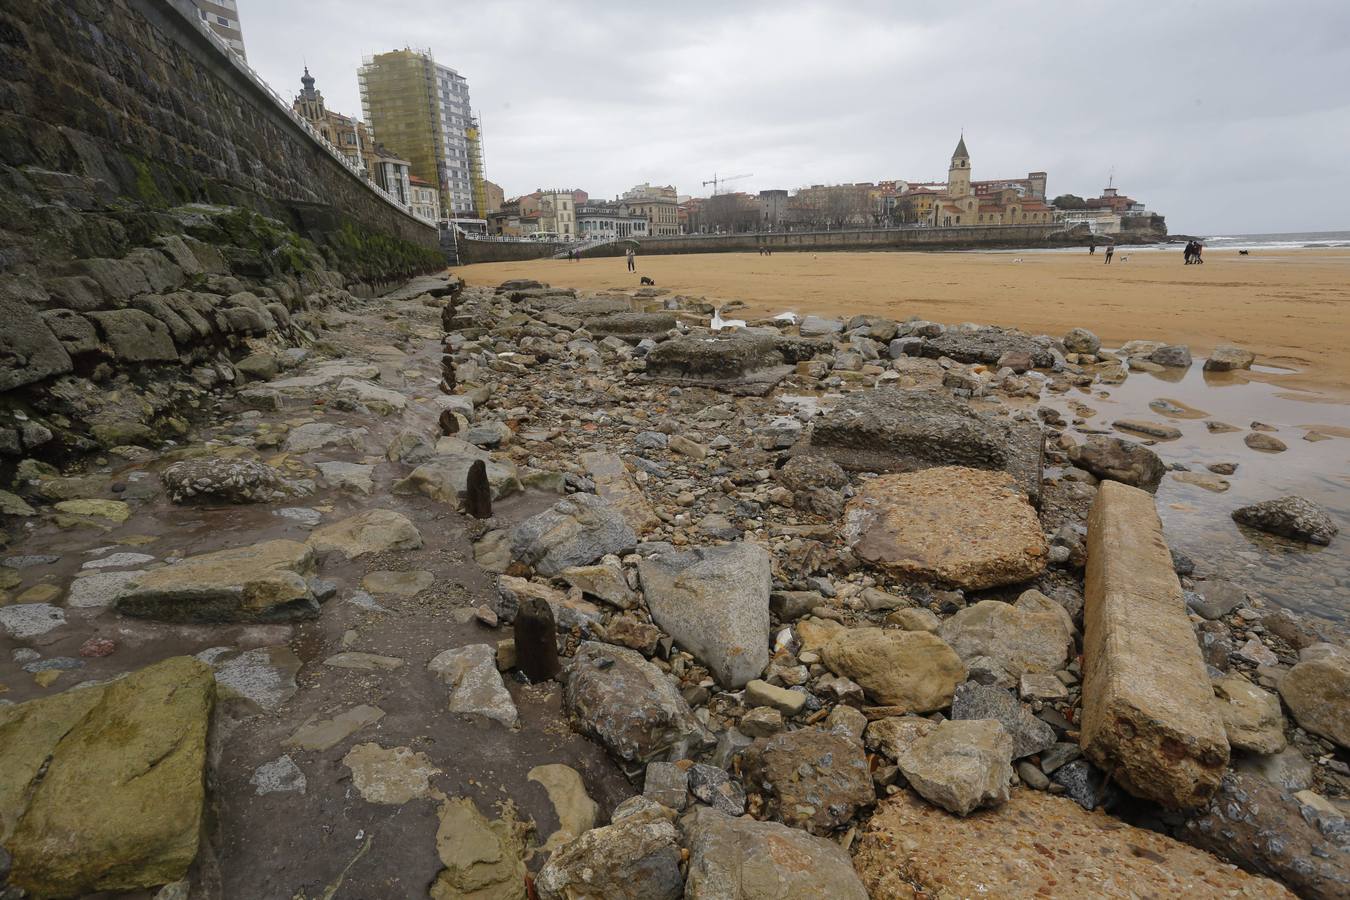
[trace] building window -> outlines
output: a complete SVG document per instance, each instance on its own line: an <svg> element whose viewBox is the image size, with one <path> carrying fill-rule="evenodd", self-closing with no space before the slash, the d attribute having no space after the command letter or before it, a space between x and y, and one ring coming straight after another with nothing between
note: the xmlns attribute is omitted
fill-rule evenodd
<svg viewBox="0 0 1350 900"><path fill-rule="evenodd" d="M216 18L219 25L226 27L230 27L230 21L227 17L217 16Z"/></svg>

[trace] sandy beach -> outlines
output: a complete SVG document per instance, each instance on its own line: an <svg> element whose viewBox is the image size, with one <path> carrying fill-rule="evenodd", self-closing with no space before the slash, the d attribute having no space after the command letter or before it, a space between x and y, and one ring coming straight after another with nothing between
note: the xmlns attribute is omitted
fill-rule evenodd
<svg viewBox="0 0 1350 900"><path fill-rule="evenodd" d="M717 254L639 257L637 274L626 273L623 258L479 264L454 270L473 284L495 284L510 278L530 278L583 290L633 289L642 274L678 294L745 303L741 318L789 311L830 315L874 313L900 319L914 315L946 323L974 321L1058 335L1077 325L1094 330L1109 347L1131 339L1156 339L1189 344L1197 357L1219 344L1232 343L1253 349L1261 364L1297 370L1270 378L1286 387L1320 393L1329 399L1350 400L1350 250L1255 251L1248 258L1231 251L1207 251L1203 266L1183 266L1180 250L1166 252L1123 249L1108 268L1101 252L1001 253L841 253Z"/></svg>

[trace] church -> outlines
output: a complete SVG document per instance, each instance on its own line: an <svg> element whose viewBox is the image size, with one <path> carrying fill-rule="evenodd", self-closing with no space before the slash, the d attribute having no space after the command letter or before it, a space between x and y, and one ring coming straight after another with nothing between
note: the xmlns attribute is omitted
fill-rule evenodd
<svg viewBox="0 0 1350 900"><path fill-rule="evenodd" d="M998 225L1047 224L1054 222L1054 211L1046 202L1045 196L1047 176L1045 172L1030 172L1025 178L973 181L970 156L962 135L951 158L947 184L917 185L901 197L909 199L920 221L938 227Z"/></svg>

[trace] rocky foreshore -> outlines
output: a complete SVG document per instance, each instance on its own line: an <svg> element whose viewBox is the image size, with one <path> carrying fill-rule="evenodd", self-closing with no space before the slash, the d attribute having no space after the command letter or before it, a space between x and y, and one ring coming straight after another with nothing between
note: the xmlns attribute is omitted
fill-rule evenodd
<svg viewBox="0 0 1350 900"><path fill-rule="evenodd" d="M1141 370L1196 366L1187 348L1140 340L1108 352L1086 328L1050 338L977 325L877 318L766 320L713 332L711 304L652 288L587 296L530 281L475 288L441 276L376 299L353 298L333 276L322 302L291 303L285 327L211 336L189 363L212 372L134 421L87 399L6 407L19 450L0 499L5 525L0 590L0 898L148 891L169 898L388 896L547 898L1054 896L1342 897L1350 890L1350 651L1342 626L1267 605L1229 576L1169 550L1151 496L1170 469L1149 446L1161 422L1100 423L1089 401ZM1343 539L1331 514L1304 497L1271 497L1217 522L1316 546ZM120 410L162 387L106 360L113 333L92 330L67 375L92 392L115 385ZM1251 353L1224 347L1202 364L1210 370L1251 366ZM1076 396L1072 421L1042 401Z"/></svg>

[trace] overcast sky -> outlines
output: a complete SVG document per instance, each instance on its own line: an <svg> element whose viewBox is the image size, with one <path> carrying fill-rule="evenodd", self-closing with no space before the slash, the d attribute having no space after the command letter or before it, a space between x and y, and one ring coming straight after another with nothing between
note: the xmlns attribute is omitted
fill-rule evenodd
<svg viewBox="0 0 1350 900"><path fill-rule="evenodd" d="M1049 194L1098 195L1112 172L1121 191L1166 215L1172 232L1207 234L1350 229L1350 1L1318 0L1128 3L974 0L939 2L757 2L733 0L617 4L552 0L237 0L249 61L284 97L294 96L306 61L330 109L360 115L356 70L363 55L409 46L426 49L468 78L474 110L482 119L487 177L503 186L508 197L545 187L577 187L608 198L640 182L674 183L682 194L705 195L712 175L754 174L727 186L744 191L883 179L942 180L960 131L964 129L976 180L1049 172Z"/></svg>

